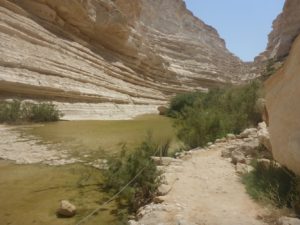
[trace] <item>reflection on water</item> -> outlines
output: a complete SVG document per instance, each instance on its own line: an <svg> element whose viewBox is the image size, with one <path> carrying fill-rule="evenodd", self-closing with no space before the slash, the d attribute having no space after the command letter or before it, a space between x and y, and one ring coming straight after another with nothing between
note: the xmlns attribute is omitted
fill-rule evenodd
<svg viewBox="0 0 300 225"><path fill-rule="evenodd" d="M105 153L109 155L120 150L120 144L125 143L130 147L133 146L139 142L146 136L147 132L152 132L155 139L164 139L168 137L175 137L171 119L155 115L144 116L138 117L134 120L120 121L63 121L34 127L26 131L27 132L40 138L46 143L50 142L57 143L63 143L63 147L70 151L72 153L82 155L88 153L101 151L101 154Z"/></svg>

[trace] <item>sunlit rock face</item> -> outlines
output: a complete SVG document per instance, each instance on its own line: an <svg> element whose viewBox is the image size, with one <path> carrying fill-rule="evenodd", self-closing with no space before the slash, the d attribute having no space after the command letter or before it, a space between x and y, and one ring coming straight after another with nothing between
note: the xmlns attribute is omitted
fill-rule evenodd
<svg viewBox="0 0 300 225"><path fill-rule="evenodd" d="M300 68L300 36L298 36L286 61L284 66L266 82L266 92L267 108L269 116L269 129L271 137L272 151L275 159L295 172L300 176L300 122L299 118L300 112L300 106L299 102L300 96L300 78L299 74Z"/></svg>
<svg viewBox="0 0 300 225"><path fill-rule="evenodd" d="M152 112L160 105L164 105L172 94L198 89L203 90L208 88L222 86L228 83L239 83L257 75L249 71L249 65L242 62L227 50L224 42L219 36L216 30L192 15L182 0L38 0L0 0L0 95L8 98L17 97L58 101L64 103L72 103L72 108L76 109L76 103L81 103L76 114L80 118L80 112L85 113L92 105L99 109L95 104L114 105L135 105L136 107L128 106L136 112L127 111L129 115L135 115L137 111L143 113Z"/></svg>
<svg viewBox="0 0 300 225"><path fill-rule="evenodd" d="M269 43L266 51L256 58L257 62L261 62L270 59L284 61L283 66L265 82L266 101L266 105L268 116L269 129L273 155L275 159L299 175L300 175L300 125L299 121L300 109L299 98L300 100L300 78L299 74L300 68L300 4L298 0L286 0L283 11L273 23L273 30L269 36Z"/></svg>
<svg viewBox="0 0 300 225"><path fill-rule="evenodd" d="M264 52L256 58L256 61L264 61L270 59L280 60L288 55L293 42L300 32L300 4L299 0L286 0L284 5L283 12L274 20L273 25L273 29L269 36L269 40L267 48L265 52Z"/></svg>

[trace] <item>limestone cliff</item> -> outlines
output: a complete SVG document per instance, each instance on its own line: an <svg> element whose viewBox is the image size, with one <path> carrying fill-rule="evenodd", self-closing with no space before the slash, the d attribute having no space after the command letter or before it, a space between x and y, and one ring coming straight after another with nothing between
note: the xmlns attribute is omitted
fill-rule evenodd
<svg viewBox="0 0 300 225"><path fill-rule="evenodd" d="M68 115L79 113L78 117L93 109L97 115L103 114L110 118L116 115L105 115L111 109L115 110L122 114L131 115L146 112L154 112L157 105L165 104L171 94L194 89L204 89L229 83L235 83L256 75L249 73L244 76L247 66L227 50L224 42L219 36L216 30L195 17L187 10L183 0L65 0L0 0L0 93L2 97L18 97L36 99L47 99L57 101L62 110Z"/></svg>
<svg viewBox="0 0 300 225"><path fill-rule="evenodd" d="M300 78L299 74L300 68L300 4L298 0L286 0L282 14L280 14L273 24L274 29L269 36L269 42L267 51L262 54L257 60L272 58L281 60L285 57L288 56L284 63L283 67L281 68L266 81L266 102L272 150L274 157L278 161L300 175L300 125L299 121L300 109L299 99L300 95L299 87L300 83Z"/></svg>
<svg viewBox="0 0 300 225"><path fill-rule="evenodd" d="M266 82L266 92L267 108L269 116L269 128L271 136L272 151L275 158L277 160L282 164L288 167L300 175L300 120L299 122L300 108L299 100L300 98L300 91L299 87L300 83L300 78L299 74L300 68L300 36L296 39L289 56L283 68L282 68Z"/></svg>
<svg viewBox="0 0 300 225"><path fill-rule="evenodd" d="M269 34L269 38L268 45L266 51L256 58L256 61L264 61L270 59L281 60L289 54L290 49L293 42L300 32L300 7L299 0L286 0L284 5L283 12L274 20L273 25L273 31Z"/></svg>

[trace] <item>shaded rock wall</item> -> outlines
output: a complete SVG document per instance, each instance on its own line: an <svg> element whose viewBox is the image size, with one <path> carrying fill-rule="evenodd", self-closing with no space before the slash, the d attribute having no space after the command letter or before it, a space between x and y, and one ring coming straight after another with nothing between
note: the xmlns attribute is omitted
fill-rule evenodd
<svg viewBox="0 0 300 225"><path fill-rule="evenodd" d="M2 98L17 97L35 99L52 100L68 103L110 103L114 104L141 105L142 110L150 106L164 105L171 94L197 89L202 90L212 87L221 86L227 83L238 83L257 75L248 71L248 67L226 49L224 41L220 38L216 30L192 15L187 9L182 0L84 0L0 0L0 93Z"/></svg>

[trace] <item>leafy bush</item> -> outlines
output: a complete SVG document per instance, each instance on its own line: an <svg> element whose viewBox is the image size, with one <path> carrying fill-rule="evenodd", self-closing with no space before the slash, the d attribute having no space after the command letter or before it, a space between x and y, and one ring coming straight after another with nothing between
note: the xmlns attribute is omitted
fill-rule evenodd
<svg viewBox="0 0 300 225"><path fill-rule="evenodd" d="M26 102L21 103L21 101L15 100L11 101L4 101L0 102L0 122L13 123L26 122L24 121L31 122L41 122L58 121L63 114L52 104L50 103L37 103L37 104Z"/></svg>
<svg viewBox="0 0 300 225"><path fill-rule="evenodd" d="M274 58L270 59L266 62L265 67L263 70L261 74L260 80L264 81L268 79L274 74L281 68L282 68L284 64L283 62L286 61L283 59L287 56L285 56L275 59Z"/></svg>
<svg viewBox="0 0 300 225"><path fill-rule="evenodd" d="M160 174L156 167L155 162L150 158L158 153L160 148L166 149L166 146L161 146L152 140L150 135L146 140L141 143L138 147L131 151L124 146L119 156L110 160L108 164L110 168L105 173L106 180L105 185L105 189L109 190L113 194L118 193L125 185L129 183L128 187L120 194L117 200L120 205L127 206L130 212L135 212L142 206L146 204L152 200L156 193L157 189L161 183ZM134 181L130 183L133 179Z"/></svg>
<svg viewBox="0 0 300 225"><path fill-rule="evenodd" d="M287 169L279 166L274 162L272 162L269 167L261 163L254 163L255 170L248 174L244 175L243 182L246 186L247 191L254 199L274 204L278 207L287 207L291 208L299 199L299 191L297 190L299 181L295 174Z"/></svg>
<svg viewBox="0 0 300 225"><path fill-rule="evenodd" d="M7 101L0 102L0 122L6 122L11 123L20 120L21 114L21 105L20 101L17 101L15 100L11 102L5 102Z"/></svg>
<svg viewBox="0 0 300 225"><path fill-rule="evenodd" d="M244 86L221 89L217 89L211 90L207 93L198 94L192 106L185 105L183 110L177 114L177 118L174 125L178 128L178 136L188 147L192 148L200 146L204 146L207 142L213 141L224 136L228 133L238 133L247 127L255 125L261 120L261 116L256 106L256 102L260 96L259 90L261 85L257 82L253 82Z"/></svg>
<svg viewBox="0 0 300 225"><path fill-rule="evenodd" d="M31 108L31 114L29 118L30 121L39 122L45 122L54 121L58 121L59 119L62 115L63 114L59 112L53 104L45 103L41 103L37 104L33 104Z"/></svg>
<svg viewBox="0 0 300 225"><path fill-rule="evenodd" d="M199 96L200 96L204 93L197 92L193 92L191 93L187 93L179 94L172 98L170 104L170 106L168 110L167 115L171 117L176 117L177 114L183 111L185 107L192 106L198 97Z"/></svg>
<svg viewBox="0 0 300 225"><path fill-rule="evenodd" d="M262 73L262 80L266 80L276 72L276 68L274 66L276 62L274 59L269 59L266 65L266 67Z"/></svg>

